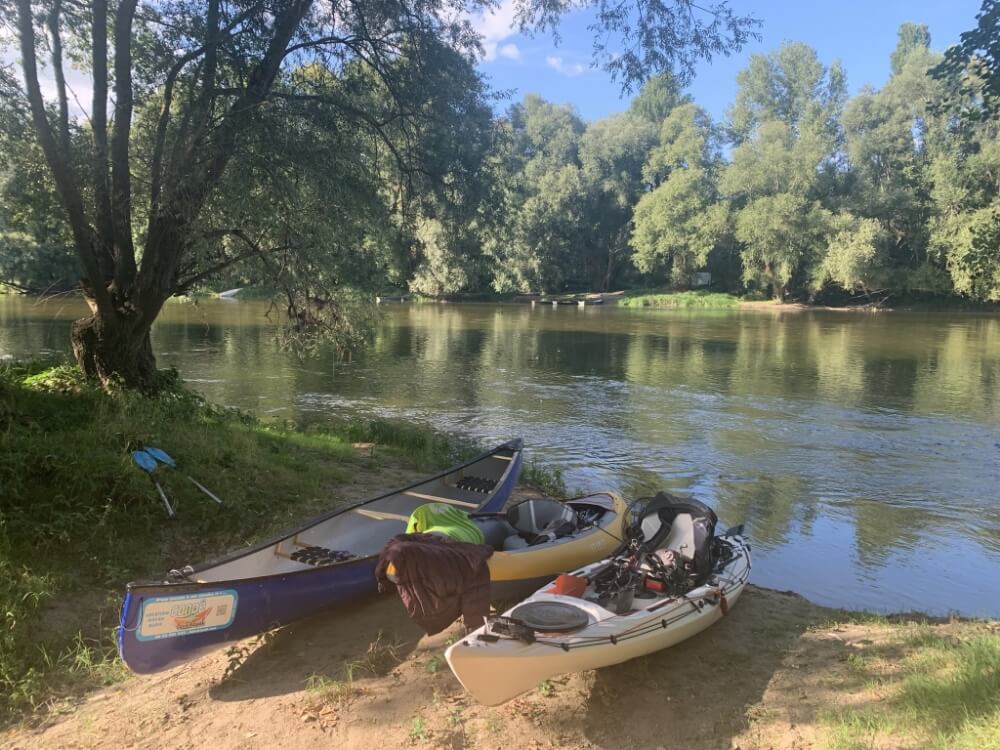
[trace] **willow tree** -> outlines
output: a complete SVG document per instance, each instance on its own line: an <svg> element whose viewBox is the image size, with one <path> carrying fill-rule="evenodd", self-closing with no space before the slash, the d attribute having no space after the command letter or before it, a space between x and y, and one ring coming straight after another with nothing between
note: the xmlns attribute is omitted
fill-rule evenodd
<svg viewBox="0 0 1000 750"><path fill-rule="evenodd" d="M184 0L139 4L139 0L17 0L0 8L0 20L15 28L22 64L21 91L63 207L82 270L81 288L92 312L71 327L75 359L91 377L145 386L156 371L149 330L168 297L233 265L281 252L286 243L263 245L240 224L213 226L206 214L249 135L280 104L286 117L318 107L329 109L328 127L363 127L380 139L392 158L405 165L397 133L416 133L435 111L414 104L413 93L440 93L441 78L425 74L442 64L444 47L471 61L481 47L467 17L496 5L490 0ZM734 15L724 2L707 6L688 0L662 2L590 0L601 36L594 58L628 87L652 73L671 68L688 75L698 59L738 48L754 33L755 19ZM69 58L92 75L93 93L86 124L91 142L85 167L74 154L67 63ZM565 12L580 5L570 0L514 0L521 30L551 30ZM385 94L377 104L344 79L347 71L361 67ZM288 86L295 72L317 64L326 72L312 91ZM140 111L156 112L143 148L138 148L133 116ZM39 56L49 65L55 96L47 102L39 72ZM329 313L338 307L332 292L312 301ZM266 138L252 157L266 165L271 152ZM290 311L303 324L316 317L294 305ZM242 217L249 222L255 213L249 205Z"/></svg>

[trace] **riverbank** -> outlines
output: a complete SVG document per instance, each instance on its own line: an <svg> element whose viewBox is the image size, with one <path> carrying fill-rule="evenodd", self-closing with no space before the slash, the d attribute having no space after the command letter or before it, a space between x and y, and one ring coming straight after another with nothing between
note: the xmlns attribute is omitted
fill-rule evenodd
<svg viewBox="0 0 1000 750"><path fill-rule="evenodd" d="M337 747L346 750L380 748L563 748L719 750L901 748L916 750L965 750L1000 746L1000 623L857 615L815 606L797 595L750 587L725 620L674 648L607 669L565 676L541 683L533 692L497 708L482 707L468 698L442 658L445 647L461 634L458 624L433 637L424 636L407 618L395 595L375 597L348 611L327 613L278 631L273 637L243 643L232 653L214 653L160 675L130 677L113 687L51 712L41 726L11 728L0 742L4 748L266 748Z"/></svg>
<svg viewBox="0 0 1000 750"><path fill-rule="evenodd" d="M476 447L415 426L381 421L352 421L317 430L263 423L248 414L213 406L186 389L175 375L165 372L160 394L105 393L84 382L75 366L0 365L0 612L4 613L0 641L0 724L126 677L112 638L126 582L239 548L344 502L358 500L401 485L471 454ZM160 476L178 514L170 522L150 478L131 464L128 451L144 445L160 446L174 456L183 472L201 481L226 503L219 507L177 473ZM558 486L558 477L531 469L528 480Z"/></svg>

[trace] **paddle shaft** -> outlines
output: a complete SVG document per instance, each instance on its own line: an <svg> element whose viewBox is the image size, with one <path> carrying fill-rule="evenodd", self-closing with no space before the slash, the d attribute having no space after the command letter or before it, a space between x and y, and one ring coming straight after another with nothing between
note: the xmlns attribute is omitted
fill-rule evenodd
<svg viewBox="0 0 1000 750"><path fill-rule="evenodd" d="M150 478L157 490L166 508L169 517L173 519L176 515L168 498L164 490L160 484L152 474L149 474Z"/></svg>
<svg viewBox="0 0 1000 750"><path fill-rule="evenodd" d="M224 502L199 482L192 477L188 475L184 475L187 479L199 489L213 500L220 505Z"/></svg>
<svg viewBox="0 0 1000 750"><path fill-rule="evenodd" d="M154 447L149 447L144 449L158 462L178 472L177 462L171 456L161 449ZM184 476L201 491L209 497L219 505L223 505L223 501L199 482L189 475L179 472Z"/></svg>

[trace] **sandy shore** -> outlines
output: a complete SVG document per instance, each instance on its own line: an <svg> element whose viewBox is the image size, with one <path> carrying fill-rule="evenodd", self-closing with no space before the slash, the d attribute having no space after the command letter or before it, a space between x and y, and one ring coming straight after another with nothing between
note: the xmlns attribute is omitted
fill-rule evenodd
<svg viewBox="0 0 1000 750"><path fill-rule="evenodd" d="M445 646L460 633L457 625L435 637L425 637L408 619L394 594L375 597L347 610L333 611L281 630L266 641L245 642L229 653L217 652L162 674L130 679L50 716L44 726L11 729L0 742L4 748L214 748L335 748L342 750L405 747L452 748L630 748L708 750L817 747L817 724L825 711L871 699L864 684L847 683L852 655L896 637L895 630L907 625L845 624L843 613L819 607L796 595L751 587L726 619L700 635L667 651L611 668L561 677L497 709L479 706L466 695L441 657ZM946 630L953 625L945 622L926 627Z"/></svg>

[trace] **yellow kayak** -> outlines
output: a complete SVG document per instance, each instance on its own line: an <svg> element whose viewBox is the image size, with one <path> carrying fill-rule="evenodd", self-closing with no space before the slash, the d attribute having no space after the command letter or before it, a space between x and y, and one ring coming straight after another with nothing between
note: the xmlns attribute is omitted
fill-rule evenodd
<svg viewBox="0 0 1000 750"><path fill-rule="evenodd" d="M513 505L505 513L473 514L469 518L482 530L485 542L495 550L488 562L491 580L491 597L494 602L509 602L529 595L561 573L576 569L612 555L621 547L627 506L623 498L614 492L603 492L561 501L546 499L531 499ZM386 572L391 580L396 574L395 566L390 564Z"/></svg>
<svg viewBox="0 0 1000 750"><path fill-rule="evenodd" d="M472 516L484 531L486 543L494 547L495 552L489 560L493 601L509 601L527 596L558 575L612 555L622 544L627 505L623 498L614 492L603 492L558 502L553 500L527 500L512 506L506 513L493 516Z"/></svg>

